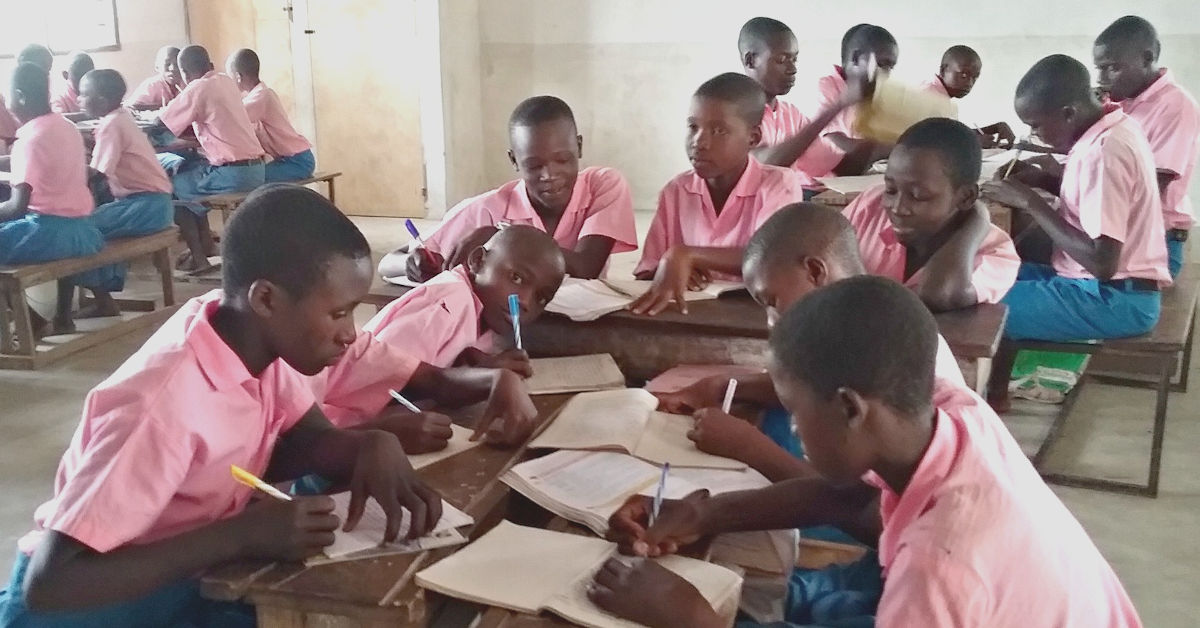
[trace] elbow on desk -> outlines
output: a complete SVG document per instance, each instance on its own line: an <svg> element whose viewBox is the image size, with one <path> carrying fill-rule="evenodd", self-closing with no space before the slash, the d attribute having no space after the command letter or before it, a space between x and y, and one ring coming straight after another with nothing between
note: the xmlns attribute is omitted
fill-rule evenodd
<svg viewBox="0 0 1200 628"><path fill-rule="evenodd" d="M938 285L923 284L917 291L918 296L931 312L937 313L969 307L977 304L977 296L973 287L969 285L963 288L959 288L942 283Z"/></svg>

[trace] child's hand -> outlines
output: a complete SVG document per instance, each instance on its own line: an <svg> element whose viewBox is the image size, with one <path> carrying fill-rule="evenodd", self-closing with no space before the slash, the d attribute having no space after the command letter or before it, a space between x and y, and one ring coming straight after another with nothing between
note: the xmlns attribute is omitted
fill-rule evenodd
<svg viewBox="0 0 1200 628"><path fill-rule="evenodd" d="M649 526L649 517L653 507L653 499L647 496L637 495L630 498L610 517L607 537L618 544L619 551L626 554L654 557L678 552L680 548L699 541L704 533L702 526L704 504L708 498L707 491L699 491L681 500L663 500L654 526Z"/></svg>
<svg viewBox="0 0 1200 628"><path fill-rule="evenodd" d="M406 276L413 281L422 282L427 281L441 272L444 262L442 255L423 247L418 246L411 251L407 258L405 266Z"/></svg>
<svg viewBox="0 0 1200 628"><path fill-rule="evenodd" d="M651 627L694 626L719 626L721 621L713 609L694 586L682 577L653 561L612 557L605 562L587 588L588 598L600 608L620 617Z"/></svg>
<svg viewBox="0 0 1200 628"><path fill-rule="evenodd" d="M498 446L514 446L524 441L537 425L538 412L527 392L523 382L517 374L509 370L501 369L496 371L496 376L484 411L471 438L477 440L486 434L487 443Z"/></svg>
<svg viewBox="0 0 1200 628"><path fill-rule="evenodd" d="M682 313L687 314L687 307L685 295L690 286L708 283L707 274L694 269L691 254L686 246L676 246L670 248L660 261L650 289L629 306L631 313L654 316L663 311L674 302Z"/></svg>
<svg viewBox="0 0 1200 628"><path fill-rule="evenodd" d="M339 519L333 512L335 505L333 500L327 496L297 497L291 502L272 499L263 499L251 504L238 516L237 523L239 529L235 537L244 544L243 554L252 557L289 561L300 561L317 554L334 542L334 532L339 526Z"/></svg>
<svg viewBox="0 0 1200 628"><path fill-rule="evenodd" d="M383 431L371 430L361 432L361 443L350 484L351 496L344 530L351 531L359 522L365 510L366 500L371 497L379 503L388 518L383 542L392 542L397 538L402 519L402 511L406 509L413 515L406 540L417 539L432 530L441 517L442 507L441 497L417 477L396 437Z"/></svg>
<svg viewBox="0 0 1200 628"><path fill-rule="evenodd" d="M659 402L658 410L678 414L688 414L704 408L719 406L723 402L723 397L729 381L729 377L719 375L704 378L676 392L655 394Z"/></svg>
<svg viewBox="0 0 1200 628"><path fill-rule="evenodd" d="M1026 184L1010 179L998 181L986 181L981 186L981 195L986 199L1022 211L1028 211L1032 205L1030 196L1037 198L1036 192Z"/></svg>
<svg viewBox="0 0 1200 628"><path fill-rule="evenodd" d="M452 247L443 266L443 270L448 270L456 267L466 262L472 251L486 244L499 230L497 226L482 226L469 233Z"/></svg>
<svg viewBox="0 0 1200 628"><path fill-rule="evenodd" d="M694 415L695 423L693 429L688 432L687 437L693 441L700 450L708 453L749 463L753 453L756 449L761 437L765 438L758 429L746 421L722 412L719 408L711 407L697 411Z"/></svg>
<svg viewBox="0 0 1200 628"><path fill-rule="evenodd" d="M484 368L506 369L520 375L523 379L533 376L533 369L527 352L523 350L512 349L493 355L481 352L473 358L475 365Z"/></svg>
<svg viewBox="0 0 1200 628"><path fill-rule="evenodd" d="M388 432L396 436L404 450L408 454L418 454L438 451L445 448L453 433L450 418L443 414L432 412L423 412L415 414L403 407L393 405L384 408L371 424L372 428Z"/></svg>

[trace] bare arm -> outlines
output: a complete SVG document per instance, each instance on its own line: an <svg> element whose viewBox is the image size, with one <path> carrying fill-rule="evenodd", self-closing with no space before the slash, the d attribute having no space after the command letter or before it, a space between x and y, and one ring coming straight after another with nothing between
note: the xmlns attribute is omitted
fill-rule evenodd
<svg viewBox="0 0 1200 628"><path fill-rule="evenodd" d="M977 304L977 296L972 279L975 267L975 259L979 247L990 229L990 219L986 209L981 203L977 203L959 218L959 224L955 232L927 261L924 266L925 276L916 293L933 312L962 308Z"/></svg>
<svg viewBox="0 0 1200 628"><path fill-rule="evenodd" d="M616 240L610 237L598 235L589 235L580 239L574 250L562 249L566 265L567 275L585 279L591 279L599 277L608 261Z"/></svg>
<svg viewBox="0 0 1200 628"><path fill-rule="evenodd" d="M765 146L754 149L752 153L755 158L762 163L786 167L790 166L802 156L812 143L820 138L822 132L835 117L850 104L840 101L832 106L823 110L806 126L782 142L773 146Z"/></svg>
<svg viewBox="0 0 1200 628"><path fill-rule="evenodd" d="M0 222L5 222L17 219L23 217L28 211L28 206L32 189L30 185L26 183L21 183L12 187L11 197L6 201L0 204Z"/></svg>

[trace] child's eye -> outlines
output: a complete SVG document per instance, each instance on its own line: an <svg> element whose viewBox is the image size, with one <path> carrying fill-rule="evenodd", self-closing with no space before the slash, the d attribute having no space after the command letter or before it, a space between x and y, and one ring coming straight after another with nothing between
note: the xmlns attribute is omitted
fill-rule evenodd
<svg viewBox="0 0 1200 628"><path fill-rule="evenodd" d="M524 283L523 277L518 273L510 273L510 280L514 283L519 285Z"/></svg>

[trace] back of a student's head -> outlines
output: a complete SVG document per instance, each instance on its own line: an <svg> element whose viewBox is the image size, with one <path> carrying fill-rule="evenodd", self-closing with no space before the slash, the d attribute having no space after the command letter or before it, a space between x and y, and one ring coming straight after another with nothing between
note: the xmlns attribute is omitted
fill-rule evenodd
<svg viewBox="0 0 1200 628"><path fill-rule="evenodd" d="M18 54L16 60L17 64L30 63L42 69L45 73L49 73L53 64L53 54L49 48L41 44L31 43L22 48Z"/></svg>
<svg viewBox="0 0 1200 628"><path fill-rule="evenodd" d="M863 432L871 430L868 414L873 403L902 418L920 420L930 413L938 332L934 318L913 292L893 281L882 277L862 276L842 280L815 291L788 310L771 332L771 375L782 402L792 413L807 454L820 473L836 480L853 480L864 472L862 459L856 459L864 447Z"/></svg>
<svg viewBox="0 0 1200 628"><path fill-rule="evenodd" d="M195 81L214 69L212 61L207 49L199 45L190 45L180 50L178 58L178 66L185 82Z"/></svg>
<svg viewBox="0 0 1200 628"><path fill-rule="evenodd" d="M49 95L49 81L48 74L42 70L41 66L26 62L18 64L13 73L11 79L8 103L13 114L22 122L27 122L32 119L50 112Z"/></svg>
<svg viewBox="0 0 1200 628"><path fill-rule="evenodd" d="M768 323L773 326L781 313L816 289L839 280L864 273L854 229L841 213L820 204L805 202L788 205L775 212L752 236L744 249L742 272L747 289L756 300L767 309Z"/></svg>
<svg viewBox="0 0 1200 628"><path fill-rule="evenodd" d="M743 167L751 149L758 145L762 137L761 124L766 104L766 95L761 85L755 80L743 74L730 72L718 75L705 82L695 91L689 111L688 124L687 151L697 174L706 179L731 173L734 169Z"/></svg>
<svg viewBox="0 0 1200 628"><path fill-rule="evenodd" d="M898 62L899 50L897 40L888 30L880 26L865 23L852 26L843 36L841 52L841 62L843 66L853 65L865 62L865 57L871 54L875 56L878 67L885 70L892 70Z"/></svg>
<svg viewBox="0 0 1200 628"><path fill-rule="evenodd" d="M1069 148L1090 122L1087 117L1100 111L1100 105L1091 85L1091 74L1083 64L1068 55L1057 54L1048 56L1035 63L1019 82L1015 91L1014 104L1017 115L1041 140L1054 147L1065 149Z"/></svg>
<svg viewBox="0 0 1200 628"><path fill-rule="evenodd" d="M511 113L508 124L510 147L508 155L511 164L525 182L526 191L534 202L560 212L569 204L578 173L583 144L572 110L564 100L551 95L540 95L524 99Z"/></svg>
<svg viewBox="0 0 1200 628"><path fill-rule="evenodd" d="M485 326L498 333L504 333L511 325L508 296L516 294L521 307L521 319L523 323L531 322L539 316L560 287L566 272L565 260L558 244L548 233L529 225L511 225L500 230L483 246L470 253L467 265L476 294L483 304L483 315Z"/></svg>
<svg viewBox="0 0 1200 628"><path fill-rule="evenodd" d="M67 68L63 73L63 78L77 88L83 76L95 68L95 64L93 58L85 52L80 51L70 54Z"/></svg>

